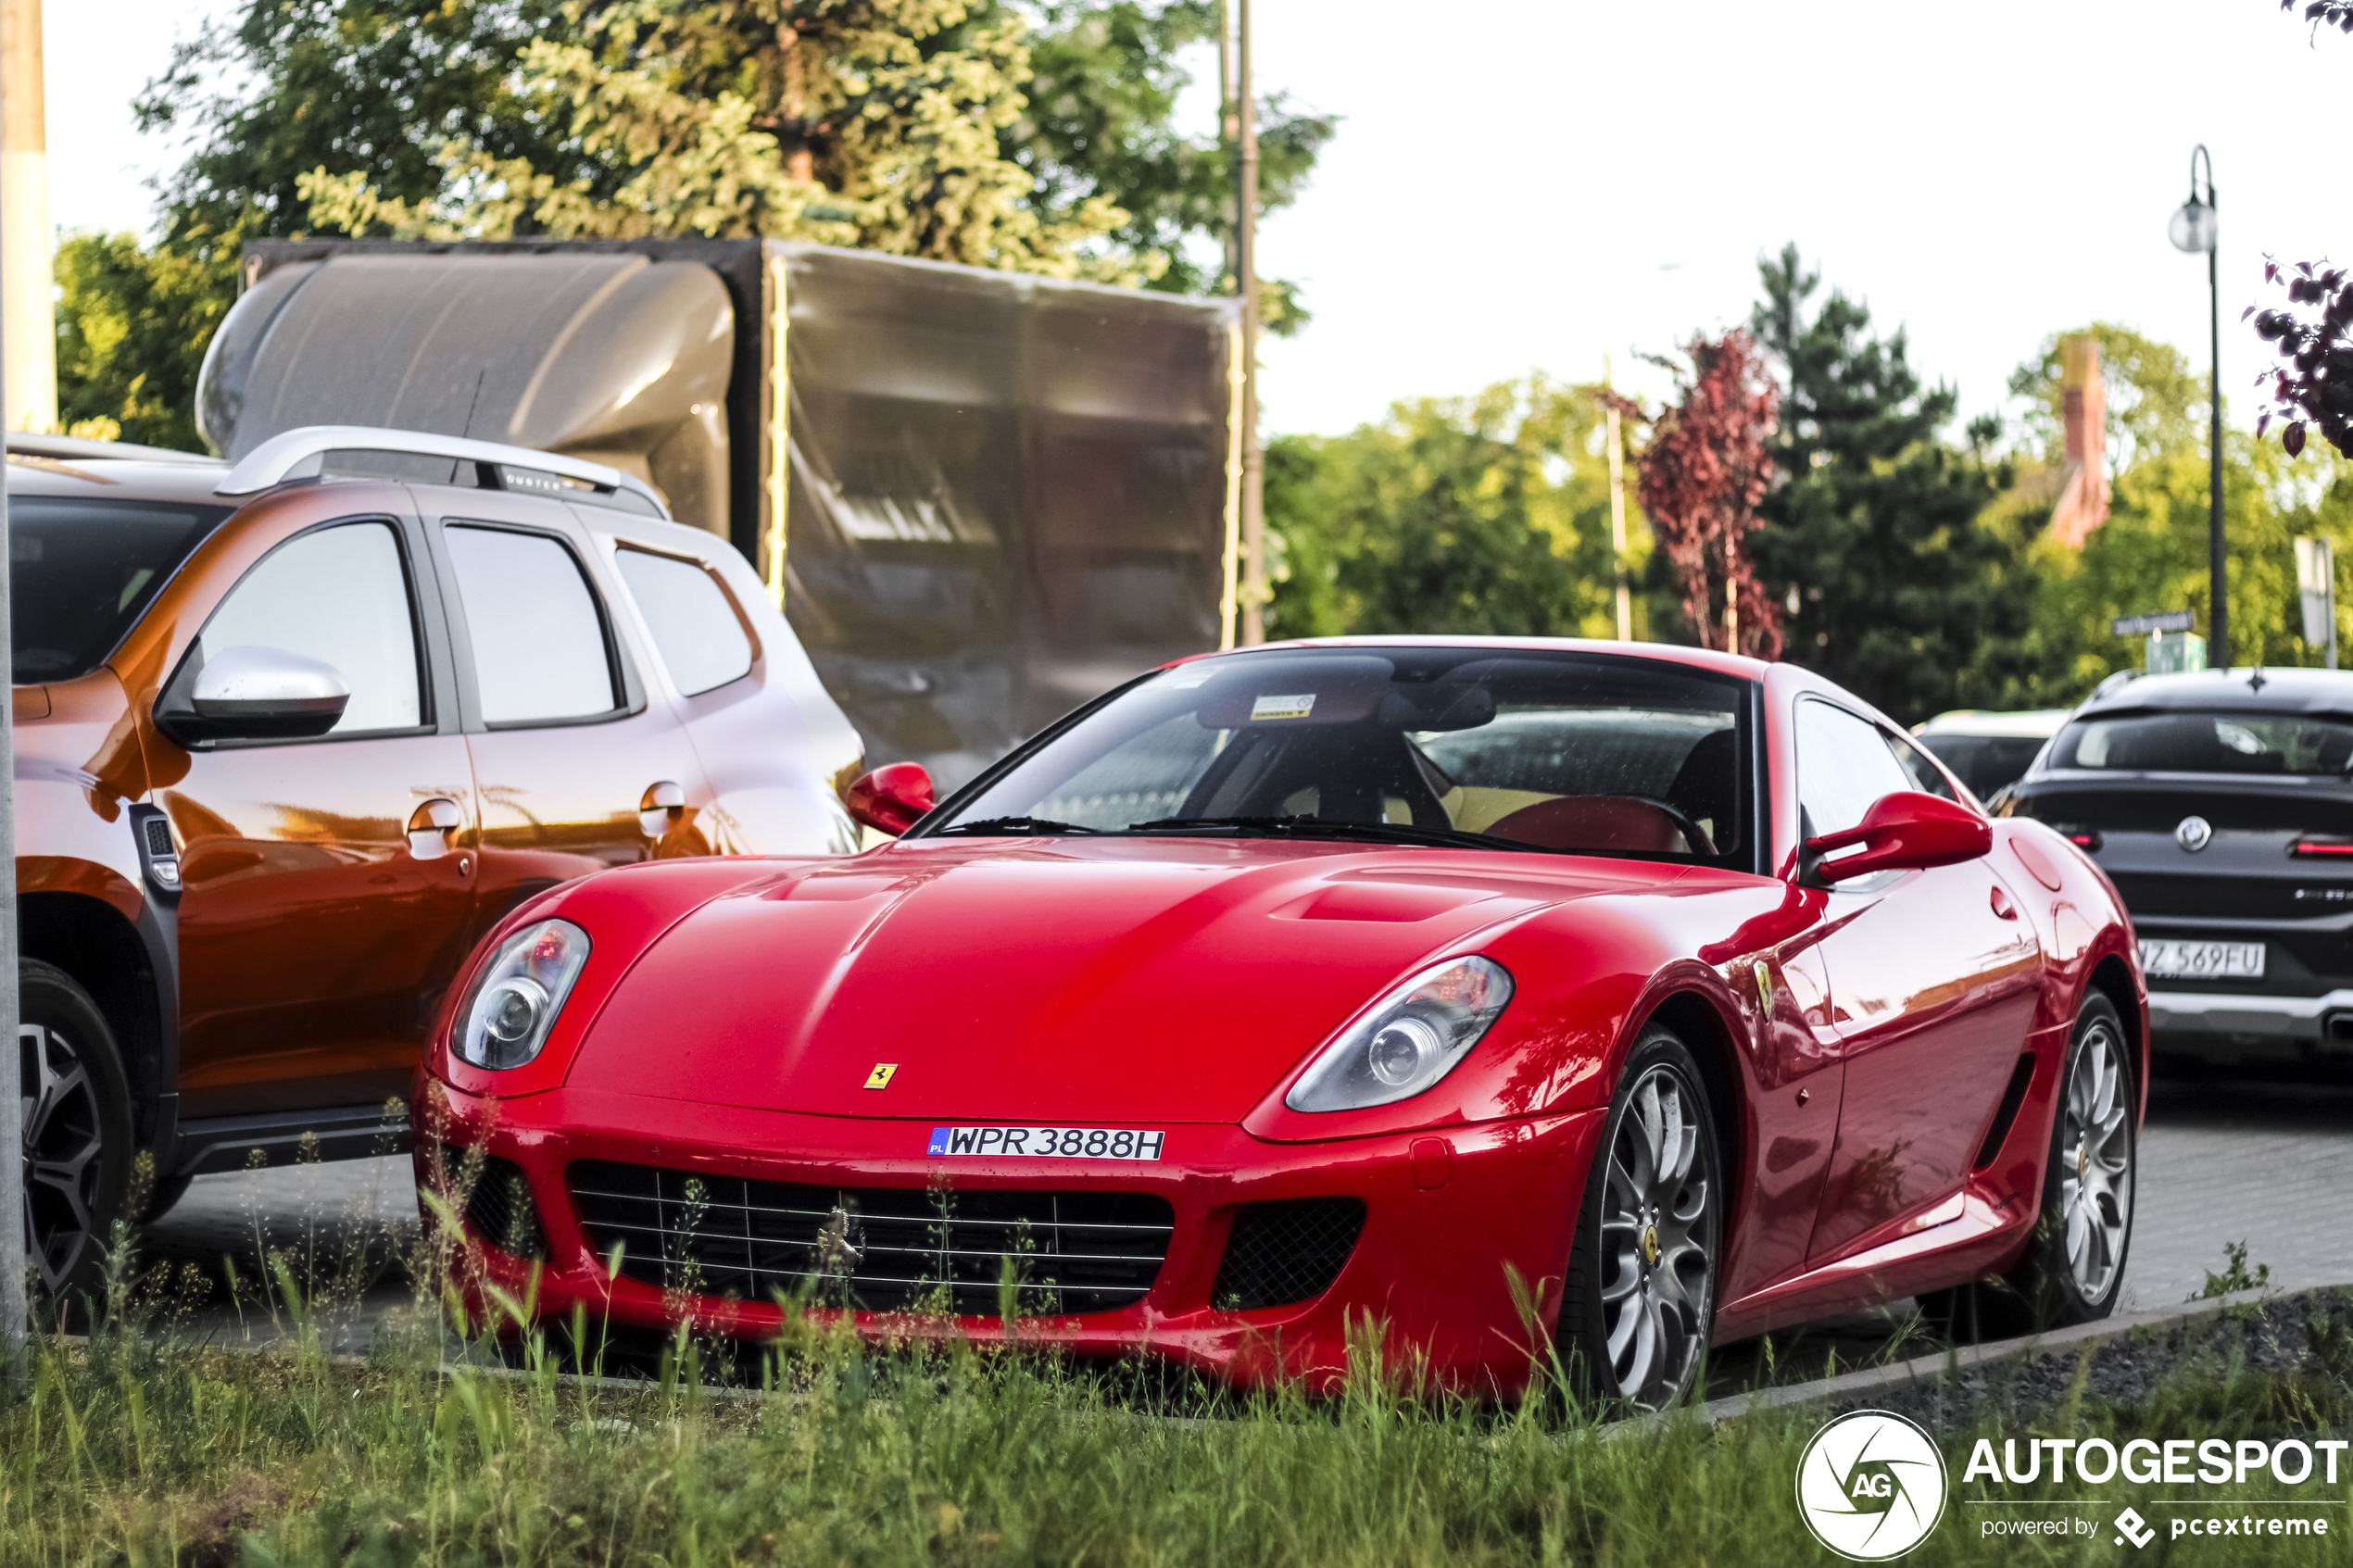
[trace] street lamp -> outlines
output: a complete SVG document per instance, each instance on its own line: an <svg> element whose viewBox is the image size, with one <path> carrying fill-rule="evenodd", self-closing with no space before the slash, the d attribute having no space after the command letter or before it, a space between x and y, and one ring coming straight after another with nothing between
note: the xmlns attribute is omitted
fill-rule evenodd
<svg viewBox="0 0 2353 1568"><path fill-rule="evenodd" d="M2193 151L2189 198L2170 220L2169 235L2175 247L2186 253L2205 252L2208 259L2210 301L2211 379L2209 564L2210 568L2209 659L2213 668L2230 669L2222 481L2222 419L2220 389L2219 325L2218 216L2210 155L2201 143ZM2198 164L2205 161L2206 180L2203 197L2198 191Z"/></svg>

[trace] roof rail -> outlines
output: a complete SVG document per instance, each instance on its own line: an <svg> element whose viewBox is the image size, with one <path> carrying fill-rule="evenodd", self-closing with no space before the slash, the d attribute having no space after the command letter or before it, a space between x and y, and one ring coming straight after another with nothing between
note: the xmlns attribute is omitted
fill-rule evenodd
<svg viewBox="0 0 2353 1568"><path fill-rule="evenodd" d="M207 455L137 444L13 431L6 433L6 448L10 453L64 461L128 460L220 467L222 460Z"/></svg>
<svg viewBox="0 0 2353 1568"><path fill-rule="evenodd" d="M296 470L334 451L371 451L440 458L491 466L497 488L539 490L550 477L585 487L593 494L573 495L573 499L599 500L669 520L671 514L657 493L644 482L623 471L576 458L461 437L380 427L330 425L301 427L274 435L237 461L217 489L220 495L252 495L300 476ZM547 486L560 495L571 486Z"/></svg>

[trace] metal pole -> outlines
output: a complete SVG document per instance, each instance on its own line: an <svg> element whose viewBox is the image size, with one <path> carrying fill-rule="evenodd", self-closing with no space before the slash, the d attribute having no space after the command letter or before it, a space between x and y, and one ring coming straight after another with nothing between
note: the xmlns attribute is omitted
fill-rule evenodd
<svg viewBox="0 0 2353 1568"><path fill-rule="evenodd" d="M0 1382L19 1362L27 1342L30 1308L26 1298L28 1246L25 1221L23 1133L24 1108L19 1033L19 974L13 810L13 712L0 726ZM5 483L0 483L0 649L12 657L9 543ZM5 386L0 386L0 429L17 410L6 406Z"/></svg>
<svg viewBox="0 0 2353 1568"><path fill-rule="evenodd" d="M1627 539L1623 483L1623 453L1620 414L1614 399L1606 407L1607 456L1610 489L1617 636L1619 641L1632 641L1629 586L1625 568ZM1604 386L1615 389L1610 358L1604 355Z"/></svg>
<svg viewBox="0 0 2353 1568"><path fill-rule="evenodd" d="M2209 665L2225 671L2231 667L2228 619L2222 459L2222 408L2220 385L2219 286L2219 224L2217 241L2208 250L2209 266L2211 378L2209 557L2210 564ZM2219 211L2212 175L2210 156L2207 154L2207 206Z"/></svg>
<svg viewBox="0 0 2353 1568"><path fill-rule="evenodd" d="M1260 327L1255 265L1255 215L1258 203L1258 150L1252 56L1251 0L1238 0L1239 32L1236 94L1239 132L1237 234L1237 282L1241 306L1243 354L1241 525L1245 574L1242 595L1242 642L1246 646L1265 642L1264 608L1269 596L1265 566L1263 495L1263 452L1259 436L1258 352Z"/></svg>

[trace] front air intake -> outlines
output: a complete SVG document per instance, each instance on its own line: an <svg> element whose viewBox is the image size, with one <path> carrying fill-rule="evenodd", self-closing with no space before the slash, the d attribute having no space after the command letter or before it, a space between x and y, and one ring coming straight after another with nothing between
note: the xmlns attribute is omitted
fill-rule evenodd
<svg viewBox="0 0 2353 1568"><path fill-rule="evenodd" d="M1366 1217L1364 1202L1351 1197L1247 1204L1237 1212L1213 1294L1214 1304L1221 1310L1244 1311L1293 1304L1312 1299L1330 1287L1354 1249Z"/></svg>
<svg viewBox="0 0 2353 1568"><path fill-rule="evenodd" d="M445 1144L439 1152L450 1196L461 1200L465 1220L480 1239L515 1258L542 1261L546 1255L544 1233L526 1176L519 1166L507 1160Z"/></svg>

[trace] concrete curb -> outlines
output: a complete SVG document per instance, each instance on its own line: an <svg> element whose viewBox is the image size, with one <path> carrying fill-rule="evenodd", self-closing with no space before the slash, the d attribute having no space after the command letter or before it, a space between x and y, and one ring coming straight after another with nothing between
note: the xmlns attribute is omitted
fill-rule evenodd
<svg viewBox="0 0 2353 1568"><path fill-rule="evenodd" d="M1697 1406L1693 1412L1712 1424L1755 1412L1872 1394L1945 1381L1971 1369L2041 1355L2080 1351L2084 1347L2120 1339L2145 1327L2161 1330L2188 1325L2234 1308L2334 1294L2353 1295L2353 1283L2293 1291L2250 1290L2179 1306L2109 1318L2027 1337L1957 1348L1941 1353L1801 1384L1786 1385L1726 1398Z"/></svg>

